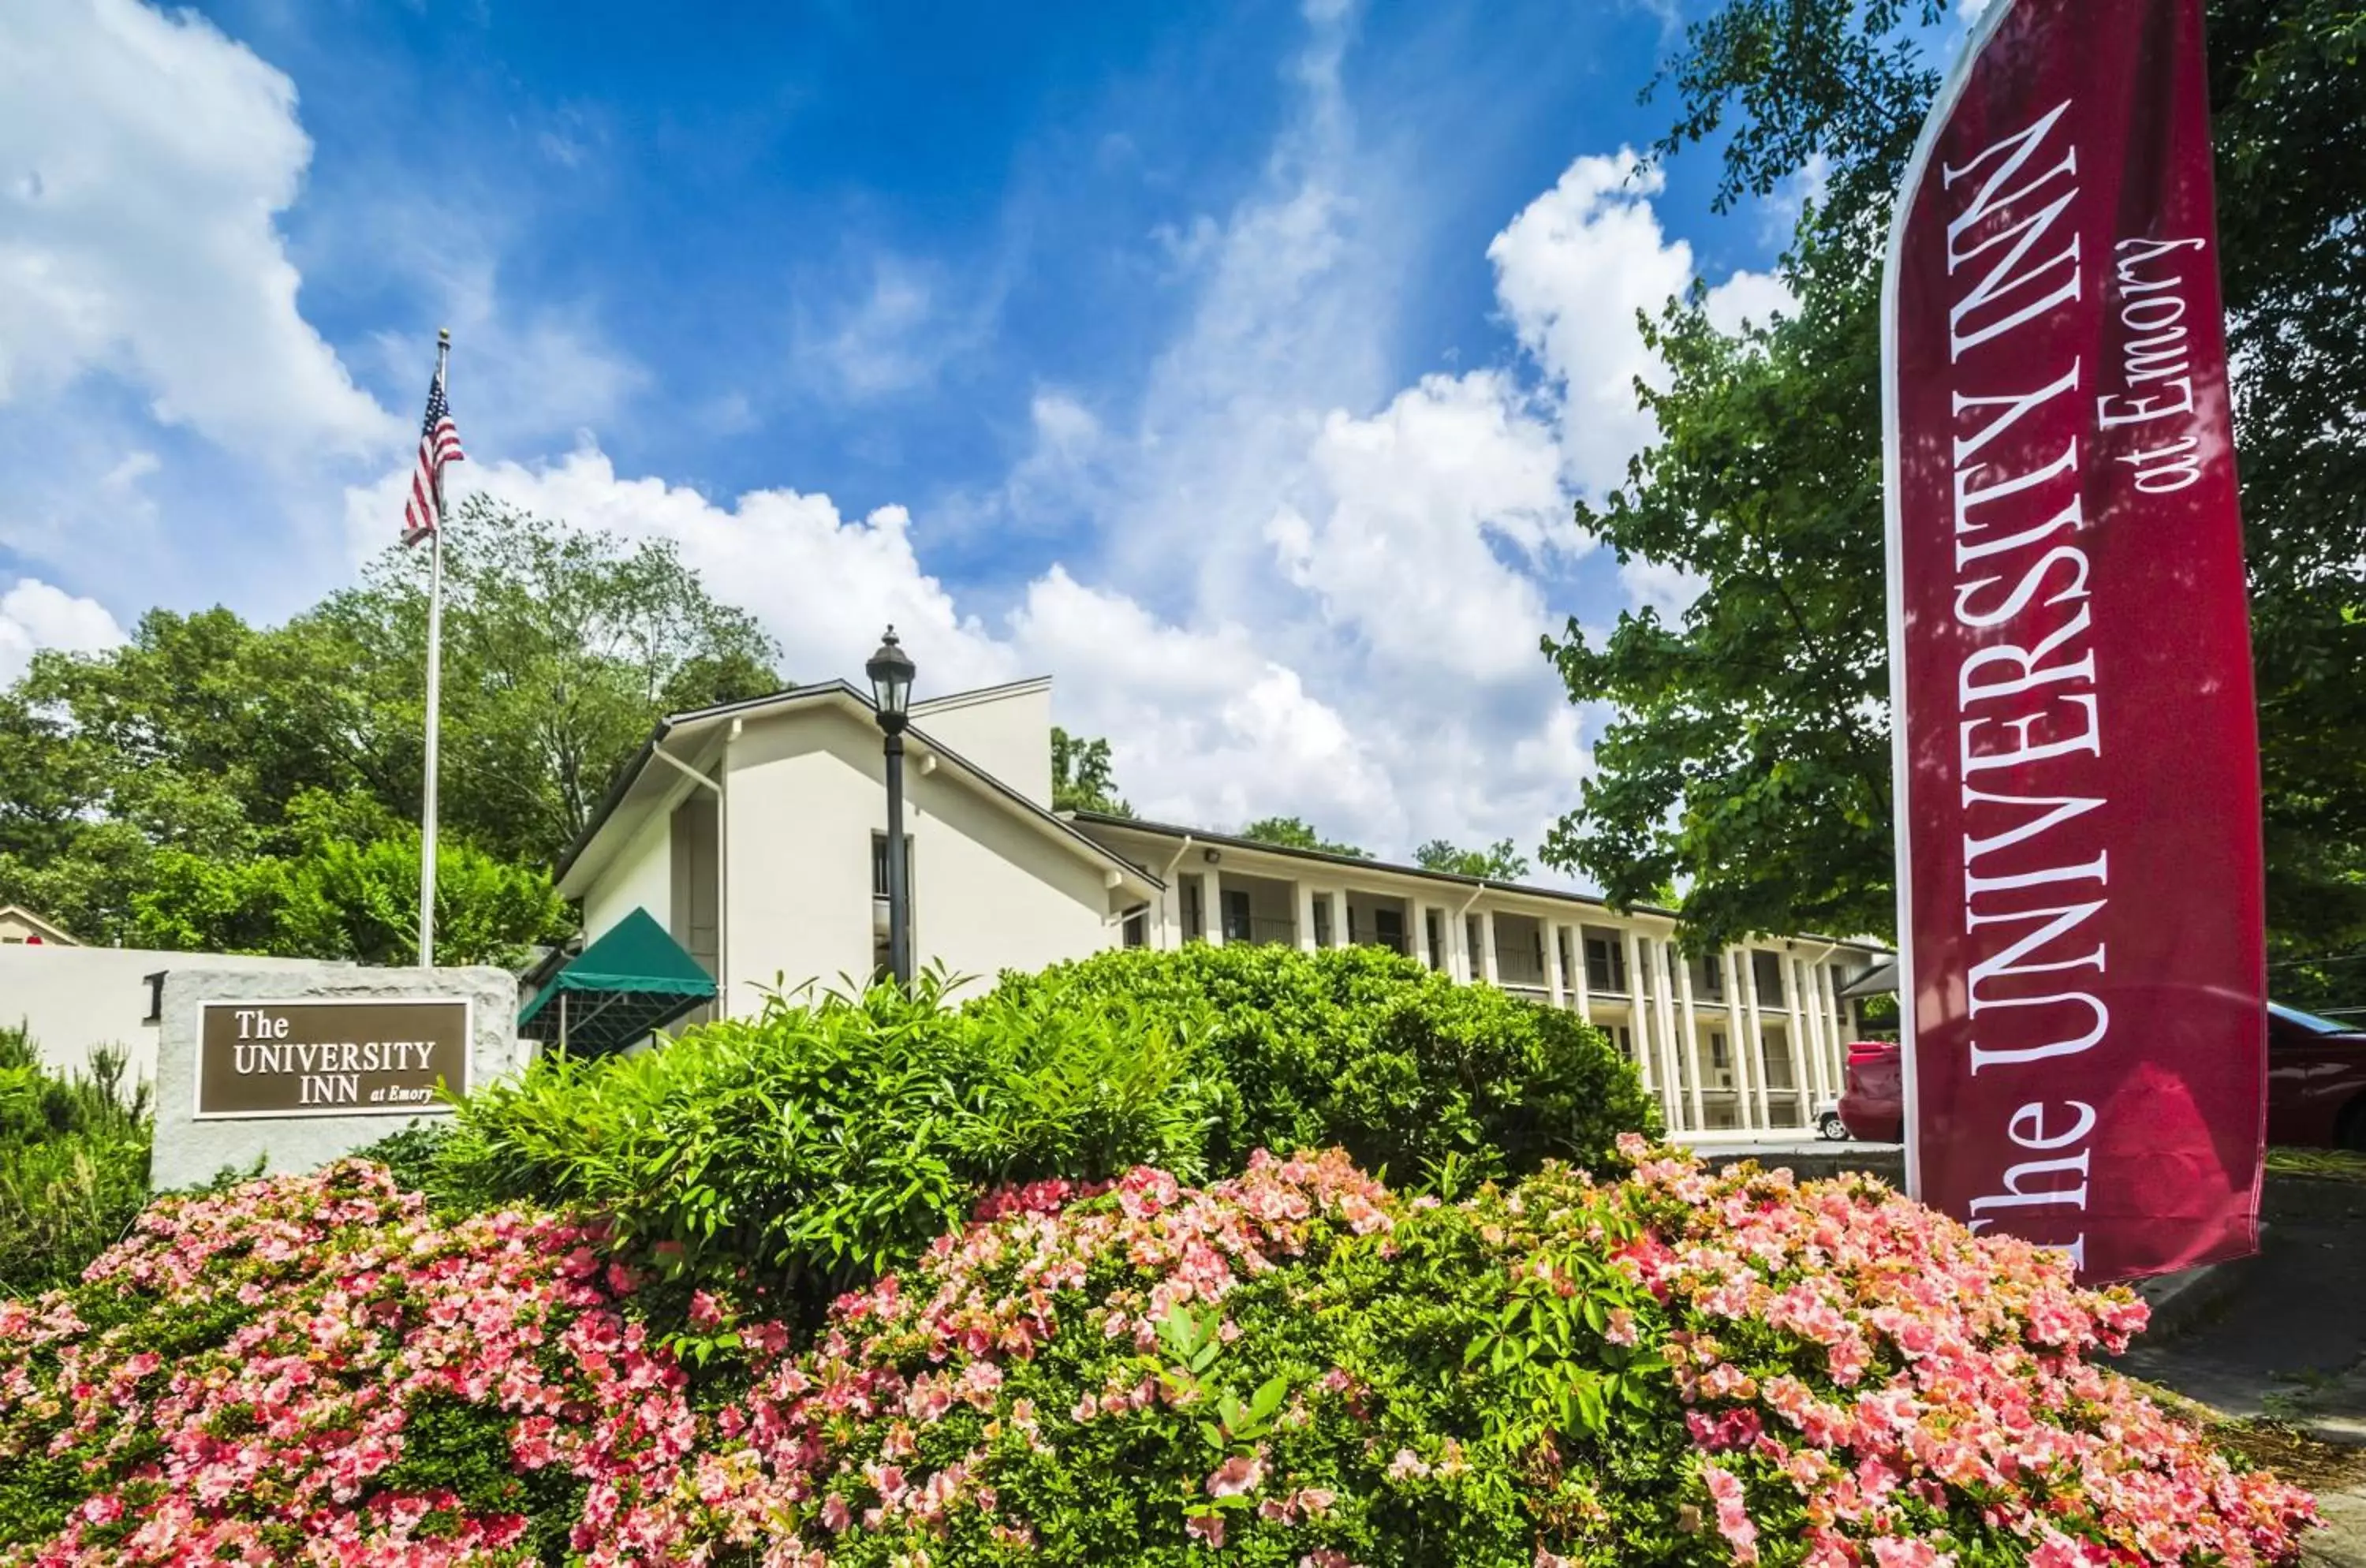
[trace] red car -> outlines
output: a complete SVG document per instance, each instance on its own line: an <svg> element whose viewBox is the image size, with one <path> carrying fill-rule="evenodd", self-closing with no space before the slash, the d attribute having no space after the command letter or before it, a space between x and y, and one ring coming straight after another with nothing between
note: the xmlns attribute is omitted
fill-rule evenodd
<svg viewBox="0 0 2366 1568"><path fill-rule="evenodd" d="M1851 1043L1846 1070L1845 1088L1838 1104L1842 1121L1853 1139L1879 1142L1897 1142L1902 1139L1902 1087L1899 1046L1896 1042L1861 1041Z"/></svg>
<svg viewBox="0 0 2366 1568"><path fill-rule="evenodd" d="M2366 1031L2270 1002L2269 1006L2268 1141L2272 1145L2329 1146L2366 1151ZM1886 1042L1859 1042L1853 1045L1847 1067L1847 1088L1838 1105L1842 1120L1853 1138L1891 1143L1902 1136L1902 1090L1898 1045Z"/></svg>

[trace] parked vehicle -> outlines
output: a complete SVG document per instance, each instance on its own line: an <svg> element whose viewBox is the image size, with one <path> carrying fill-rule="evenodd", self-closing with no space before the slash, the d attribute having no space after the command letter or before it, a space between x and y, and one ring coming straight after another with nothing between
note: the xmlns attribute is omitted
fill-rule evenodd
<svg viewBox="0 0 2366 1568"><path fill-rule="evenodd" d="M1820 1136L1828 1141L1845 1141L1851 1136L1840 1112L1837 1100L1827 1100L1818 1103L1812 1122Z"/></svg>
<svg viewBox="0 0 2366 1568"><path fill-rule="evenodd" d="M2366 1029L2271 1003L2269 1007L2268 1140L2272 1145L2338 1147L2366 1151ZM1853 1138L1891 1142L1902 1137L1902 1088L1898 1045L1884 1042L1860 1042L1853 1045L1847 1066L1847 1089L1839 1102L1839 1117Z"/></svg>
<svg viewBox="0 0 2366 1568"><path fill-rule="evenodd" d="M2366 1152L2366 1030L2354 1022L2338 1022L2270 1002L2269 1010L2269 1140L2271 1144L2340 1147Z"/></svg>
<svg viewBox="0 0 2366 1568"><path fill-rule="evenodd" d="M1857 1140L1895 1143L1902 1138L1903 1110L1900 1046L1895 1042L1868 1040L1853 1043L1846 1066L1846 1087L1838 1105L1839 1117L1848 1134Z"/></svg>

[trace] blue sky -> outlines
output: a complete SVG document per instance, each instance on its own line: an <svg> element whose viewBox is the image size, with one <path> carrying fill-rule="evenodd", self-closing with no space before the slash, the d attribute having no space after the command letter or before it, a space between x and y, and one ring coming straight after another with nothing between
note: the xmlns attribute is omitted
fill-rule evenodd
<svg viewBox="0 0 2366 1568"><path fill-rule="evenodd" d="M1639 183L1623 154L1660 130L1668 110L1635 102L1679 18L1642 4L716 5L682 9L484 0L231 0L169 13L129 0L43 0L0 17L0 677L39 646L100 647L152 604L281 617L340 583L389 538L438 323L456 332L452 392L475 484L576 524L668 539L775 633L795 677L851 673L890 617L940 687L1048 671L1063 722L1110 738L1136 807L1222 828L1278 810L1392 853L1432 835L1535 841L1574 796L1597 716L1571 712L1535 647L1540 631L1685 597L1673 575L1594 551L1568 517L1649 434L1627 389L1649 367L1629 319L1701 274L1728 318L1780 305L1767 269L1781 211L1707 212L1710 159L1690 154Z"/></svg>

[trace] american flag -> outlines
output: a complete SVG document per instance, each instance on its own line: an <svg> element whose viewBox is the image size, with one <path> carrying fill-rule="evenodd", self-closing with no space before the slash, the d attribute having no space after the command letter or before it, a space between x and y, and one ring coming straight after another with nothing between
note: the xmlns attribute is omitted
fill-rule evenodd
<svg viewBox="0 0 2366 1568"><path fill-rule="evenodd" d="M447 463L466 460L446 399L443 373L439 365L427 400L416 463L404 512L403 544L411 545L435 533L439 522L443 469Z"/></svg>

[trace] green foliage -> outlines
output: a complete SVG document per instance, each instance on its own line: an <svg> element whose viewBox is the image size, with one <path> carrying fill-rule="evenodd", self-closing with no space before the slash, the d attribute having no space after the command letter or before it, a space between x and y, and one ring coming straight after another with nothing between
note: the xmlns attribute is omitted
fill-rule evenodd
<svg viewBox="0 0 2366 1568"><path fill-rule="evenodd" d="M1350 844L1325 840L1312 826L1297 817L1268 817L1249 823L1240 829L1239 837L1275 845L1363 859L1372 858L1367 851Z"/></svg>
<svg viewBox="0 0 2366 1568"><path fill-rule="evenodd" d="M132 895L132 942L150 947L339 958L380 964L411 963L417 957L420 834L411 823L384 823L366 837L326 836L307 830L293 852L228 860L172 847L159 849L149 862L147 885ZM436 957L440 963L515 965L532 944L558 939L571 930L571 916L542 868L502 862L471 845L438 838L436 897ZM290 815L301 818L313 797L296 802Z"/></svg>
<svg viewBox="0 0 2366 1568"><path fill-rule="evenodd" d="M1618 558L1680 569L1703 588L1676 617L1633 611L1598 642L1577 628L1545 643L1576 702L1615 705L1578 804L1547 840L1546 862L1589 874L1621 906L1684 886L1683 916L1699 942L1789 928L1887 933L1894 922L1880 477L1878 279L1892 199L1955 34L1936 0L1730 0L1696 23L1662 77L1678 101L1657 157L1702 142L1720 148L1719 209L1783 193L1812 163L1822 195L1806 205L1779 271L1794 305L1777 319L1728 333L1709 324L1699 290L1644 326L1667 374L1638 391L1660 438L1630 464L1627 484L1578 516ZM2270 936L2281 956L2342 953L2366 946L2366 318L2353 304L2366 290L2366 166L2348 153L2366 118L2365 30L2350 0L2214 0L2207 6L2222 277L2228 313L2264 777Z"/></svg>
<svg viewBox="0 0 2366 1568"><path fill-rule="evenodd" d="M813 1309L882 1269L909 1258L995 1185L1060 1177L1091 1180L1146 1161L1196 1172L1211 1095L1173 1041L1121 998L1032 1011L999 995L949 1011L941 976L924 976L909 996L886 984L858 996L771 996L758 1018L703 1024L658 1051L583 1062L556 1052L537 1059L520 1080L483 1089L462 1105L454 1138L437 1157L438 1180L490 1195L583 1204L614 1215L627 1241L671 1244L693 1270L751 1264Z"/></svg>
<svg viewBox="0 0 2366 1568"><path fill-rule="evenodd" d="M1345 1148L1362 1165L1408 1181L1454 1170L1469 1180L1533 1170L1550 1158L1608 1162L1618 1133L1656 1127L1656 1113L1628 1063L1575 1014L1523 1001L1487 986L1460 986L1409 959L1369 945L1308 953L1281 947L1191 944L1174 952L1119 950L1030 976L1004 975L992 1003L1042 1019L1119 1000L1137 1010L1145 1027L1186 1041L1196 1054L1198 1077L1217 1088L1205 1156L1211 1169L1237 1169L1253 1149Z"/></svg>
<svg viewBox="0 0 2366 1568"><path fill-rule="evenodd" d="M1106 739L1073 736L1056 725L1051 729L1053 809L1061 811L1087 811L1120 817L1132 817L1132 808L1118 794L1112 773L1111 750Z"/></svg>
<svg viewBox="0 0 2366 1568"><path fill-rule="evenodd" d="M1428 870L1499 881L1515 881L1526 877L1531 869L1527 858L1517 851L1514 840L1507 837L1482 850L1463 850L1442 839L1426 841L1414 852L1415 863Z"/></svg>
<svg viewBox="0 0 2366 1568"><path fill-rule="evenodd" d="M0 1295L28 1294L69 1281L119 1236L148 1201L152 1124L146 1084L126 1090L124 1055L118 1050L96 1051L88 1072L62 1077L44 1068L24 1028L0 1029Z"/></svg>
<svg viewBox="0 0 2366 1568"><path fill-rule="evenodd" d="M693 1273L713 1279L749 1264L812 1309L879 1270L907 1261L994 1186L1043 1179L1094 1180L1147 1162L1187 1174L1240 1169L1253 1151L1344 1146L1370 1165L1461 1188L1559 1158L1612 1161L1617 1134L1656 1124L1631 1067L1574 1015L1450 981L1378 948L1324 952L1193 945L1178 953L1115 952L1033 976L1006 975L992 993L947 1011L941 976L925 976L909 998L885 985L860 996L772 995L758 1018L704 1024L652 1053L588 1061L550 1054L518 1080L481 1089L463 1104L448 1142L392 1149L447 1209L527 1198L612 1213L628 1241L667 1244Z"/></svg>
<svg viewBox="0 0 2366 1568"><path fill-rule="evenodd" d="M421 793L426 551L391 549L352 588L278 627L252 627L227 609L146 615L123 647L93 656L44 651L0 698L0 902L21 902L55 919L83 940L363 958L402 950L416 895L415 827ZM438 926L451 933L446 960L497 958L546 934L555 905L536 878L585 822L607 782L663 714L775 689L774 649L745 613L718 604L667 544L625 544L472 499L446 530Z"/></svg>

